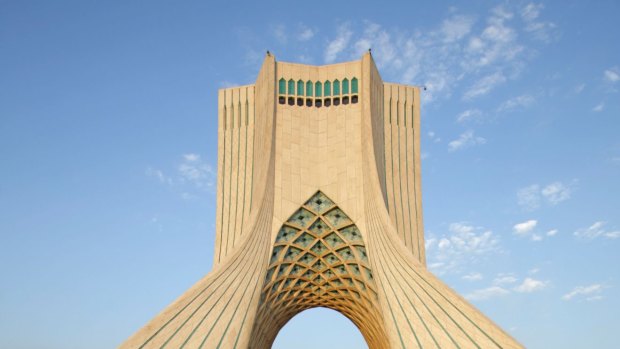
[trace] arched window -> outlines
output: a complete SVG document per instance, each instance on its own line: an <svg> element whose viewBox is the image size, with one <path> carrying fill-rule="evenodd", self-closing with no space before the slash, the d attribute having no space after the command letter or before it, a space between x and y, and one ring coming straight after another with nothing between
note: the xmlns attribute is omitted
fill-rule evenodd
<svg viewBox="0 0 620 349"><path fill-rule="evenodd" d="M303 96L304 94L304 82L302 80L298 80L297 85L297 93L299 96Z"/></svg>
<svg viewBox="0 0 620 349"><path fill-rule="evenodd" d="M313 96L313 83L311 81L307 81L306 84L306 96L310 96L309 97Z"/></svg>
<svg viewBox="0 0 620 349"><path fill-rule="evenodd" d="M315 97L321 97L322 95L322 84L321 82L317 82L316 84L315 82Z"/></svg>
<svg viewBox="0 0 620 349"><path fill-rule="evenodd" d="M329 81L325 81L324 86L324 96L331 96L331 82Z"/></svg>
<svg viewBox="0 0 620 349"><path fill-rule="evenodd" d="M294 95L295 93L295 81L291 79L288 82L288 94L290 95Z"/></svg>
<svg viewBox="0 0 620 349"><path fill-rule="evenodd" d="M358 80L357 78L353 78L351 81L351 89L353 94L359 93L358 92Z"/></svg>
<svg viewBox="0 0 620 349"><path fill-rule="evenodd" d="M346 77L342 82L342 93L345 94L349 94L349 81Z"/></svg>
<svg viewBox="0 0 620 349"><path fill-rule="evenodd" d="M284 78L281 78L279 81L279 94L286 94L286 82Z"/></svg>
<svg viewBox="0 0 620 349"><path fill-rule="evenodd" d="M340 95L340 81L336 79L333 84L333 92L334 96Z"/></svg>

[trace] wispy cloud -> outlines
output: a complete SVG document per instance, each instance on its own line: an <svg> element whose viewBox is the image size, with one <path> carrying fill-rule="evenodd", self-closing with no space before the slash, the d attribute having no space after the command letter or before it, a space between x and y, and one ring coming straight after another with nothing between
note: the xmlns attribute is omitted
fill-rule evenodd
<svg viewBox="0 0 620 349"><path fill-rule="evenodd" d="M521 293L531 293L533 292L542 290L546 288L549 282L534 279L528 277L524 279L522 283L514 288L515 291Z"/></svg>
<svg viewBox="0 0 620 349"><path fill-rule="evenodd" d="M495 87L500 84L505 82L506 78L502 72L498 71L494 73L483 77L474 83L463 95L463 99L470 100L479 97L488 93Z"/></svg>
<svg viewBox="0 0 620 349"><path fill-rule="evenodd" d="M476 227L467 223L460 222L449 224L448 233L438 237L431 237L427 239L426 246L430 262L429 267L439 274L448 272L458 270L468 263L473 263L490 255L501 252L498 238L494 235L492 231L480 227Z"/></svg>
<svg viewBox="0 0 620 349"><path fill-rule="evenodd" d="M529 220L524 222L513 225L513 230L514 234L523 237L529 237L533 241L537 242L543 240L543 235L537 234L534 230L538 224L538 220Z"/></svg>
<svg viewBox="0 0 620 349"><path fill-rule="evenodd" d="M358 57L371 48L376 52L380 52L380 54L374 56L376 60L377 64L380 68L387 67L397 68L400 69L402 65L402 62L399 56L398 48L393 39L391 33L384 29L379 25L373 22L365 21L365 27L361 37L354 42L353 47L353 51L354 57Z"/></svg>
<svg viewBox="0 0 620 349"><path fill-rule="evenodd" d="M180 180L191 183L201 189L211 189L215 188L217 175L215 169L209 164L203 161L202 160L200 155L192 153L182 155L183 161L178 167L178 172L180 176Z"/></svg>
<svg viewBox="0 0 620 349"><path fill-rule="evenodd" d="M586 228L579 229L573 233L575 237L586 239L594 239L600 237L604 237L609 239L613 239L620 238L620 230L609 230L605 228L606 222L601 221L597 221L590 226Z"/></svg>
<svg viewBox="0 0 620 349"><path fill-rule="evenodd" d="M559 181L557 181L542 187L537 184L533 184L526 187L522 188L517 191L517 198L518 204L527 210L534 210L540 207L543 202L545 202L551 205L556 205L566 200L570 199L574 185L574 181L572 185L567 185Z"/></svg>
<svg viewBox="0 0 620 349"><path fill-rule="evenodd" d="M576 94L580 94L585 89L586 85L584 84L580 84L576 86L575 86L573 90Z"/></svg>
<svg viewBox="0 0 620 349"><path fill-rule="evenodd" d="M349 43L353 34L349 24L345 23L340 26L337 30L336 38L330 41L325 50L324 55L324 61L327 63L333 63L338 57L345 49Z"/></svg>
<svg viewBox="0 0 620 349"><path fill-rule="evenodd" d="M173 171L169 171L169 175L162 170L148 167L145 172L147 176L156 178L161 183L172 187L182 192L182 198L191 198L197 196L191 192L197 190L201 191L214 192L216 185L217 173L213 166L203 160L199 154L193 153L189 153L181 155L181 160Z"/></svg>
<svg viewBox="0 0 620 349"><path fill-rule="evenodd" d="M502 285L513 284L517 282L518 280L514 275L510 274L498 274L496 278L493 280L493 284L496 285Z"/></svg>
<svg viewBox="0 0 620 349"><path fill-rule="evenodd" d="M533 210L540 207L541 198L539 185L535 184L522 188L517 191L517 201L519 205L529 210Z"/></svg>
<svg viewBox="0 0 620 349"><path fill-rule="evenodd" d="M157 178L160 183L167 184L172 184L172 178L169 177L164 174L161 170L148 167L145 172L146 176Z"/></svg>
<svg viewBox="0 0 620 349"><path fill-rule="evenodd" d="M560 182L554 182L542 188L541 194L547 201L553 205L556 205L561 202L565 201L569 199L571 194L571 188Z"/></svg>
<svg viewBox="0 0 620 349"><path fill-rule="evenodd" d="M613 83L620 81L620 69L617 68L619 67L613 67L604 71L603 76L603 77L606 82Z"/></svg>
<svg viewBox="0 0 620 349"><path fill-rule="evenodd" d="M460 15L457 14L443 20L440 29L444 42L448 43L452 43L458 41L462 39L470 33L475 20L472 16Z"/></svg>
<svg viewBox="0 0 620 349"><path fill-rule="evenodd" d="M297 36L297 40L303 42L307 41L311 39L315 36L316 32L312 29L302 24L300 26L300 30Z"/></svg>
<svg viewBox="0 0 620 349"><path fill-rule="evenodd" d="M468 281L478 281L483 279L483 275L480 273L476 272L472 272L462 276L462 279Z"/></svg>
<svg viewBox="0 0 620 349"><path fill-rule="evenodd" d="M556 25L552 22L540 20L540 13L544 7L544 4L529 3L521 9L520 13L525 25L525 31L533 34L534 38L543 41L548 42L556 36Z"/></svg>
<svg viewBox="0 0 620 349"><path fill-rule="evenodd" d="M524 94L507 100L502 103L498 108L498 112L512 111L520 108L524 108L530 106L535 102L535 99L532 95Z"/></svg>
<svg viewBox="0 0 620 349"><path fill-rule="evenodd" d="M285 26L281 24L276 25L272 26L272 33L276 40L281 44L286 44L288 40L287 30Z"/></svg>
<svg viewBox="0 0 620 349"><path fill-rule="evenodd" d="M520 235L526 235L532 231L536 226L537 224L537 220L529 220L524 222L516 224L513 226L513 230L515 234Z"/></svg>
<svg viewBox="0 0 620 349"><path fill-rule="evenodd" d="M595 112L600 112L604 110L605 104L601 102L601 103L598 104L592 108L592 111Z"/></svg>
<svg viewBox="0 0 620 349"><path fill-rule="evenodd" d="M492 286L490 287L476 290L472 292L465 295L465 298L471 301L479 301L486 300L492 298L508 295L511 292L499 286Z"/></svg>
<svg viewBox="0 0 620 349"><path fill-rule="evenodd" d="M448 151L452 152L469 147L477 145L486 144L486 139L481 137L475 136L474 131L468 130L463 133L456 139L448 143Z"/></svg>
<svg viewBox="0 0 620 349"><path fill-rule="evenodd" d="M533 293L544 289L548 287L549 281L538 280L531 277L527 277L518 283L519 279L511 273L499 273L495 279L493 279L492 285L486 288L479 289L465 295L465 298L472 300L484 300L495 297L501 296L505 296L512 293L511 291L519 293Z"/></svg>
<svg viewBox="0 0 620 349"><path fill-rule="evenodd" d="M509 71L513 74L519 71L521 62L517 60L524 49L523 45L518 42L516 30L509 23L513 17L513 13L504 6L498 6L492 10L490 15L487 19L487 24L480 34L471 36L465 51L466 55L462 64L469 70L475 70L495 66L499 69Z"/></svg>
<svg viewBox="0 0 620 349"><path fill-rule="evenodd" d="M482 113L479 109L473 108L474 109L469 109L462 112L457 116L457 122L462 123L468 121L479 119L482 114Z"/></svg>
<svg viewBox="0 0 620 349"><path fill-rule="evenodd" d="M432 141L436 143L441 142L441 138L433 131L430 131L427 133L429 137Z"/></svg>
<svg viewBox="0 0 620 349"><path fill-rule="evenodd" d="M604 288L602 284L591 284L593 285L582 286L578 286L568 293L562 296L562 300L569 301L576 298L582 298L588 301L594 301L603 299L602 292Z"/></svg>

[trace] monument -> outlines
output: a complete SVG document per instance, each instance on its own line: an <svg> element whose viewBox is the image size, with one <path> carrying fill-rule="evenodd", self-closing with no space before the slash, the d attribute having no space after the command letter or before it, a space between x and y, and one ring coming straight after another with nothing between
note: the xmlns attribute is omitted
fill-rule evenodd
<svg viewBox="0 0 620 349"><path fill-rule="evenodd" d="M296 314L313 307L326 307L340 312L357 326L371 349L400 348L523 348L520 344L427 270L426 266L423 228L420 159L420 88L383 82L369 51L358 61L322 66L278 62L268 52L255 84L219 90L218 100L218 172L215 257L213 270L125 342L120 348L270 348L281 328ZM307 336L321 335L308 327Z"/></svg>

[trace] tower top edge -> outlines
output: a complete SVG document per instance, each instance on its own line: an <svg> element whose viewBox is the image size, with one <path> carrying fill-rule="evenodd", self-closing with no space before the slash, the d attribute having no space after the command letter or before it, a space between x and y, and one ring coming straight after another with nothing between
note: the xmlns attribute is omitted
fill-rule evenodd
<svg viewBox="0 0 620 349"><path fill-rule="evenodd" d="M235 90L246 88L254 87L255 85L255 83L251 83L253 84L247 84L235 86L231 86L223 87L219 88L218 91L222 91Z"/></svg>
<svg viewBox="0 0 620 349"><path fill-rule="evenodd" d="M347 61L334 63L318 65L301 63L296 62L278 61L275 63L280 64L291 65L309 67L323 68L330 67L345 65L357 64L361 64L362 60L350 60L352 61Z"/></svg>
<svg viewBox="0 0 620 349"><path fill-rule="evenodd" d="M411 88L421 89L425 89L425 86L423 85L413 85L400 83L390 82L384 81L383 83L384 87L385 85L392 86L399 86Z"/></svg>

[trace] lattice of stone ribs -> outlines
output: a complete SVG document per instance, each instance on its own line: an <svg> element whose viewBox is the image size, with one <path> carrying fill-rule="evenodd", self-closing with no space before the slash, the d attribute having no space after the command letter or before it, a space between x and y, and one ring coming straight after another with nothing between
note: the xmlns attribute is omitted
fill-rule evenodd
<svg viewBox="0 0 620 349"><path fill-rule="evenodd" d="M254 333L252 338L263 338L269 341L276 337L278 329L297 313L310 308L322 306L336 310L344 314L358 326L368 328L362 332L374 335L366 340L370 343L384 338L383 330L377 325L381 323L381 318L375 305L377 301L377 289L362 236L353 221L325 195L319 191L314 195L285 222L277 234L261 297L261 307L259 311L257 323L262 324L261 330L268 330L274 333Z"/></svg>

